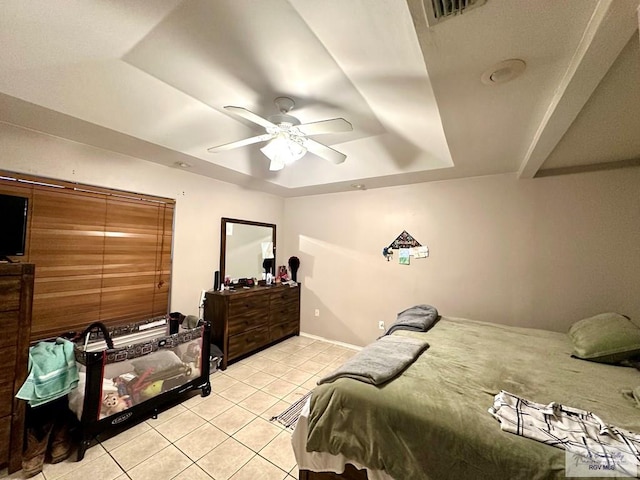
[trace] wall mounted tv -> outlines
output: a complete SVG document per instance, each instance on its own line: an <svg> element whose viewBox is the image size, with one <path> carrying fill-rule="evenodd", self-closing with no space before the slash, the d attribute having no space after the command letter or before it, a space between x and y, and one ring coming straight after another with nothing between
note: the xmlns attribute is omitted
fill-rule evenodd
<svg viewBox="0 0 640 480"><path fill-rule="evenodd" d="M25 252L25 247L27 228L28 198L4 194L0 194L0 259L4 259L9 256L22 256Z"/></svg>

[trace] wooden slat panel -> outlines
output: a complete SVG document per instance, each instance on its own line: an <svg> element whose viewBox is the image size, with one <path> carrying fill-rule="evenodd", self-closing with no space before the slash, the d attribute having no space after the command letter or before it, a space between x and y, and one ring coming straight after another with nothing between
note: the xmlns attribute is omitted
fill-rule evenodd
<svg viewBox="0 0 640 480"><path fill-rule="evenodd" d="M93 321L97 320L100 302L100 292L103 258L106 199L70 191L59 191L55 189L36 188L33 194L29 257L36 266L36 274L33 305L32 338L40 338L82 328Z"/></svg>
<svg viewBox="0 0 640 480"><path fill-rule="evenodd" d="M100 311L100 321L120 320L118 321L142 320L152 317L155 272L150 272L141 272L137 274L117 274L105 275L102 290L102 301Z"/></svg>
<svg viewBox="0 0 640 480"><path fill-rule="evenodd" d="M30 257L37 267L37 280L47 277L63 277L102 274L102 269L104 242L104 220L107 200L68 192L36 190L33 195L32 210Z"/></svg>
<svg viewBox="0 0 640 480"><path fill-rule="evenodd" d="M164 315L168 313L170 298L170 289L169 285L171 280L167 271L162 277L164 283L159 287L156 281L156 287L154 293L153 298L152 317Z"/></svg>
<svg viewBox="0 0 640 480"><path fill-rule="evenodd" d="M163 205L157 204L134 202L124 199L116 199L110 198L107 205L104 265L103 289L100 319L108 322L138 320L152 317L154 310L154 300L158 274L157 270L159 263L163 222Z"/></svg>
<svg viewBox="0 0 640 480"><path fill-rule="evenodd" d="M59 335L65 332L82 330L91 323L98 320L98 315L100 303L100 293L98 289L94 295L84 291L65 296L60 294L51 299L40 297L37 301L34 297L33 308L34 314L31 332L31 340L46 338ZM36 321L35 313L39 311L39 316Z"/></svg>
<svg viewBox="0 0 640 480"><path fill-rule="evenodd" d="M152 310L153 294L149 292L150 288L146 286L142 289L136 289L134 288L112 292L104 292L102 306L100 313L100 320L109 325L115 325L152 318Z"/></svg>
<svg viewBox="0 0 640 480"><path fill-rule="evenodd" d="M158 240L159 244L158 248L157 265L157 273L155 281L152 316L166 315L169 312L172 258L172 241L173 225L174 205L168 204L163 206L159 214L163 217L160 221L163 231L159 231Z"/></svg>
<svg viewBox="0 0 640 480"><path fill-rule="evenodd" d="M126 202L109 199L107 207L105 249L104 256L105 274L155 271L158 238L157 234L159 226L159 209L157 205L149 204L130 204Z"/></svg>
<svg viewBox="0 0 640 480"><path fill-rule="evenodd" d="M168 313L170 295L172 235L175 200L78 184L39 177L0 171L0 175L20 180L0 179L0 193L15 194L29 198L29 218L26 256L15 258L22 262L28 261L37 265L33 307L32 341L72 330L79 330L99 319L109 324L137 321Z"/></svg>
<svg viewBox="0 0 640 480"><path fill-rule="evenodd" d="M175 200L169 198L131 192L95 186L78 184L78 183L20 173L12 172L4 170L0 170L0 177L18 179L37 184L42 183L66 189L71 191L75 191L94 194L101 197L109 196L113 196L131 199L136 201L143 200L149 200L155 203L168 204L175 205ZM17 181L0 180L9 183L17 184Z"/></svg>
<svg viewBox="0 0 640 480"><path fill-rule="evenodd" d="M0 193L10 195L14 195L26 197L30 199L31 197L32 187L29 185L21 184L15 181L0 179Z"/></svg>

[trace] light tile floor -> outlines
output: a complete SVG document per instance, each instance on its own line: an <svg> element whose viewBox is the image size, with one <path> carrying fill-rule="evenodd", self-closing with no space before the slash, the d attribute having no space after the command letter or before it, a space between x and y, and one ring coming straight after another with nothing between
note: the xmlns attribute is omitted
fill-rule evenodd
<svg viewBox="0 0 640 480"><path fill-rule="evenodd" d="M197 480L294 480L299 476L290 440L291 432L270 418L280 413L314 387L320 377L333 371L356 352L349 348L305 337L293 337L231 365L224 372L218 371L211 375L212 393L207 397L195 395L176 406L111 438L105 439L88 450L82 462L76 462L73 454L70 460L53 465L45 464L43 471L33 480L148 480L182 479ZM6 470L0 471L0 478L23 479L21 471L8 476Z"/></svg>

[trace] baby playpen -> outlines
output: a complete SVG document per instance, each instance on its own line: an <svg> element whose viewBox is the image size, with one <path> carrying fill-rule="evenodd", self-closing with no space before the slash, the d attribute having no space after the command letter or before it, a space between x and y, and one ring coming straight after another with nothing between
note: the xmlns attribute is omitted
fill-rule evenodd
<svg viewBox="0 0 640 480"><path fill-rule="evenodd" d="M170 334L168 318L158 317L142 322L109 329L99 323L91 325L80 339L76 340L75 355L79 369L80 381L78 388L69 394L69 407L76 415L80 423L80 444L78 452L78 461L82 459L93 438L109 430L122 429L156 415L162 410L179 402L186 392L201 389L202 397L211 393L209 377L210 369L210 326L208 322L189 329L181 329L176 333Z"/></svg>

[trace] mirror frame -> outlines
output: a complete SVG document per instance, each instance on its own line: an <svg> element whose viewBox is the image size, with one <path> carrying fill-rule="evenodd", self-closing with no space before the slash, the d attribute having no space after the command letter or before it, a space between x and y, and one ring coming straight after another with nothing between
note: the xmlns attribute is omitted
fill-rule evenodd
<svg viewBox="0 0 640 480"><path fill-rule="evenodd" d="M221 227L220 260L220 284L224 283L226 262L226 231L228 223L248 225L271 228L272 232L273 255L274 261L274 270L277 266L276 257L276 224L251 221L231 218L225 217L221 217Z"/></svg>

